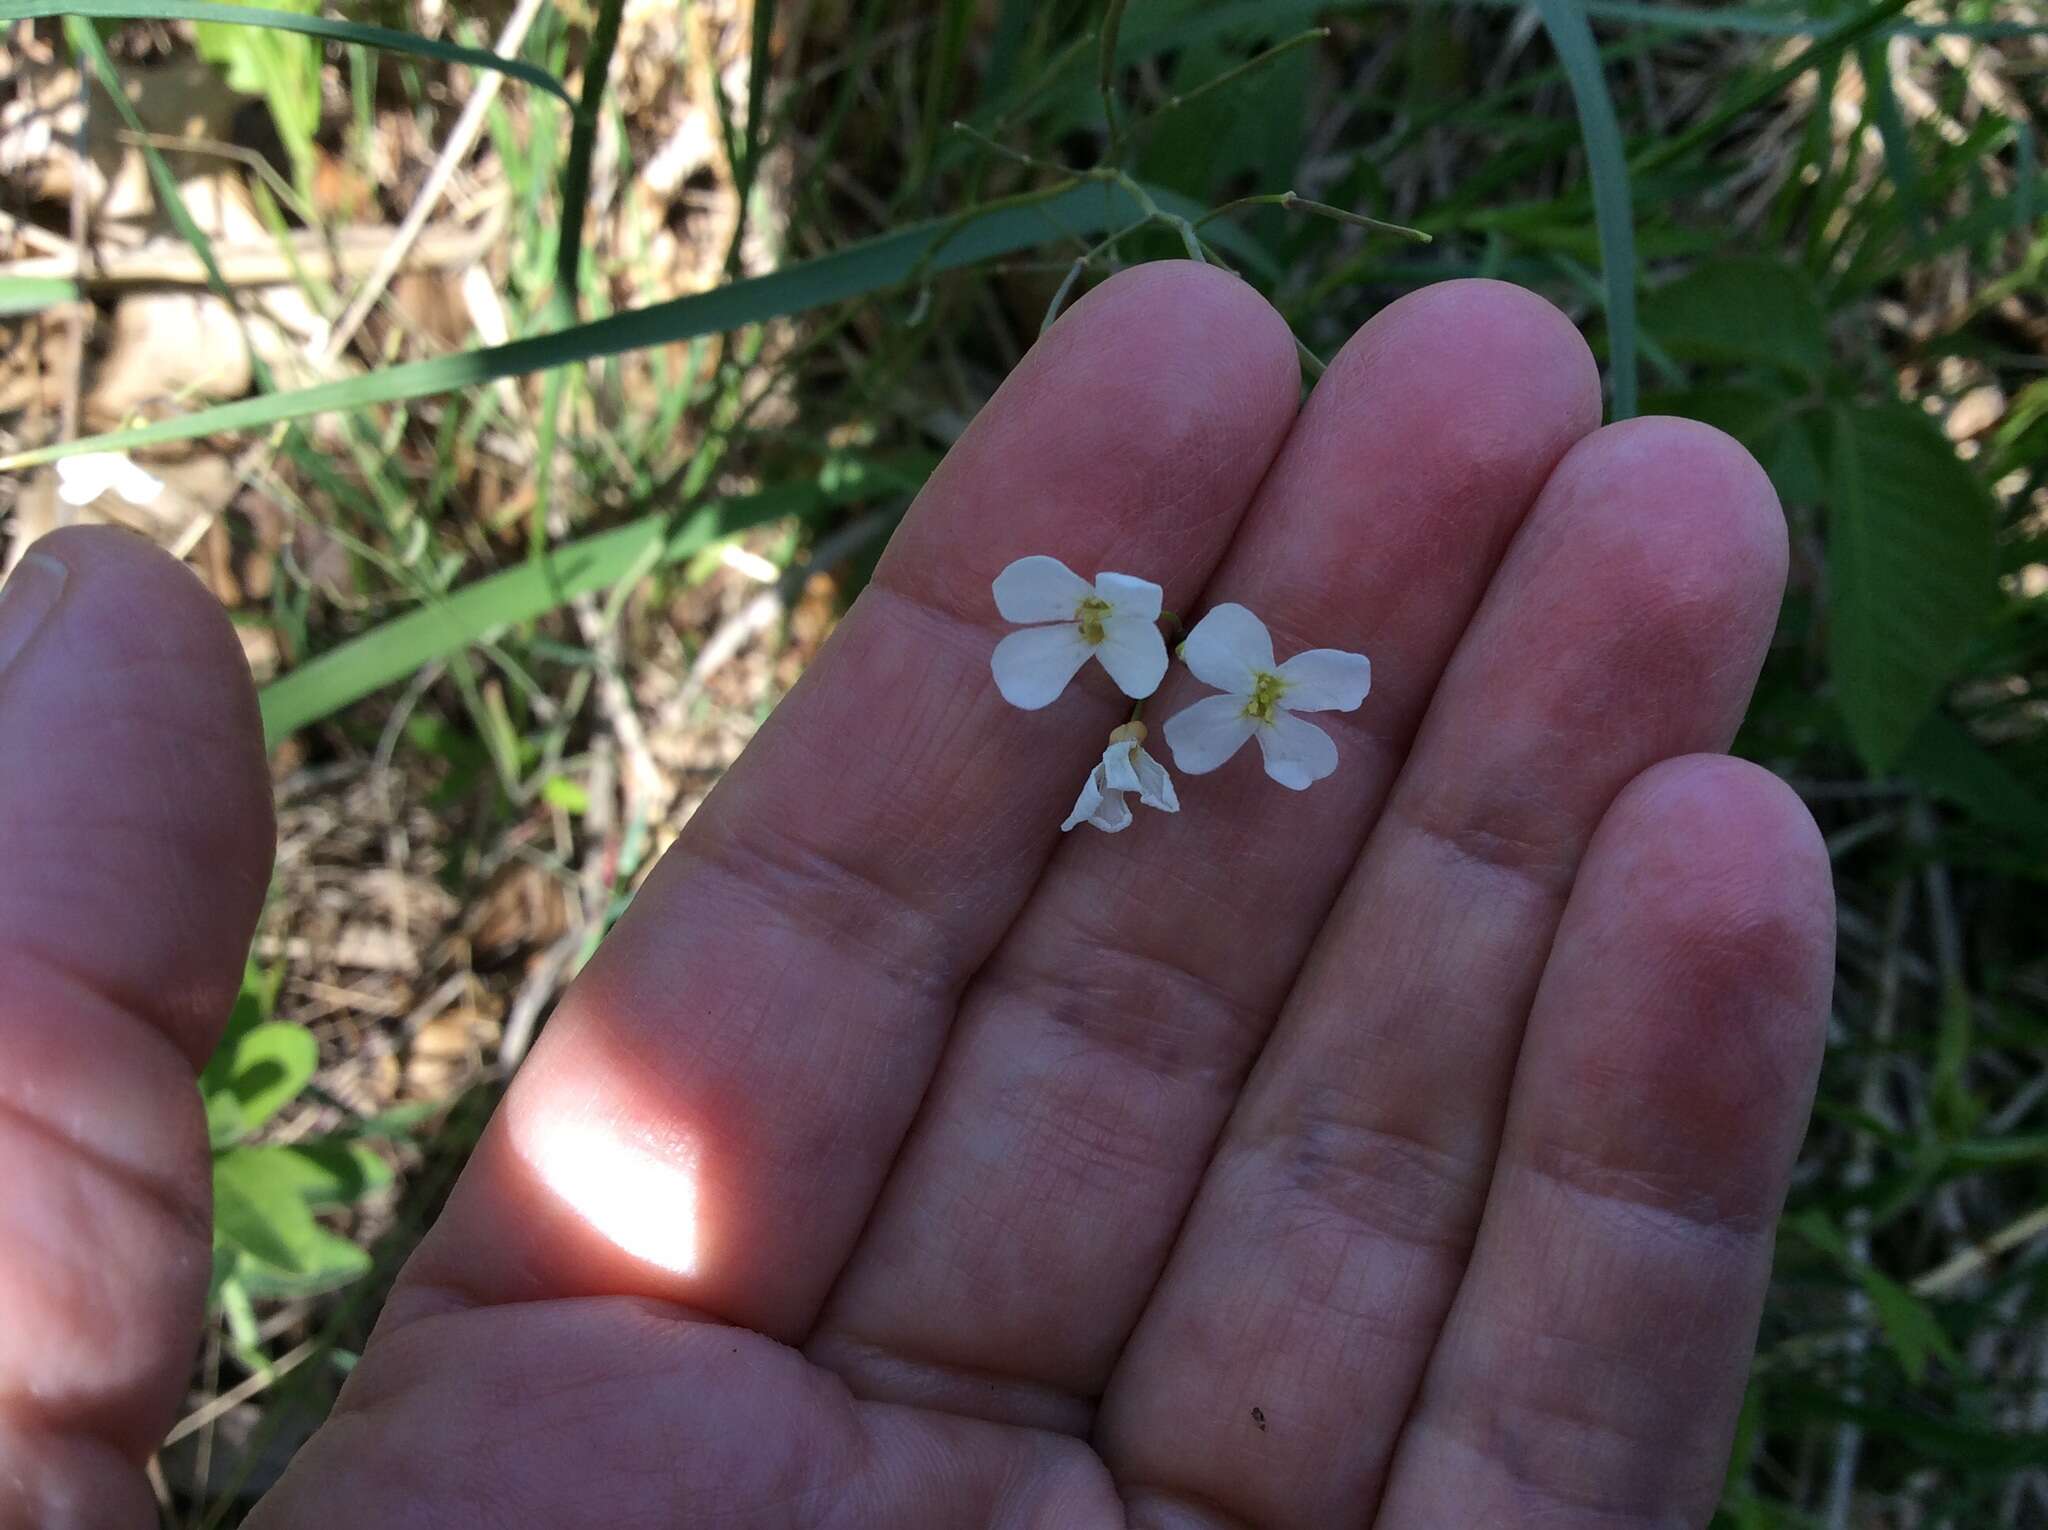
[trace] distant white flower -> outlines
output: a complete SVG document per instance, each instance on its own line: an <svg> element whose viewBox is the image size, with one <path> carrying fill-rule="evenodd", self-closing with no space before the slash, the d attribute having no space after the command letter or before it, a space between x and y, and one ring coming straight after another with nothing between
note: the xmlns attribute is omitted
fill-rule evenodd
<svg viewBox="0 0 2048 1530"><path fill-rule="evenodd" d="M1159 585L1128 575L1100 572L1092 585L1051 556L1033 555L1014 561L992 583L999 612L1010 622L1043 624L1007 636L997 646L991 659L994 678L1004 699L1023 709L1039 709L1054 701L1091 655L1098 659L1124 693L1139 700L1154 693L1169 664L1165 644L1157 626L1163 594Z"/></svg>
<svg viewBox="0 0 2048 1530"><path fill-rule="evenodd" d="M1135 792L1142 804L1173 814L1180 809L1170 775L1141 746L1148 733L1143 723L1133 722L1115 729L1100 763L1092 770L1068 819L1061 825L1064 833L1086 821L1107 832L1118 832L1133 822L1133 815L1125 794Z"/></svg>
<svg viewBox="0 0 2048 1530"><path fill-rule="evenodd" d="M1354 710L1370 691L1370 663L1365 655L1329 649L1307 650L1276 666L1270 635L1262 622L1244 606L1226 603L1211 610L1190 632L1180 652L1195 677L1225 693L1193 704L1166 722L1164 731L1178 769L1194 775L1221 767L1249 738L1258 739L1268 776L1284 786L1300 791L1334 771L1339 760L1335 743L1324 731L1292 714L1303 711Z"/></svg>
<svg viewBox="0 0 2048 1530"><path fill-rule="evenodd" d="M163 492L164 484L132 461L125 453L87 453L61 459L56 464L59 497L67 504L77 507L89 505L111 491L132 506L143 507L153 502Z"/></svg>

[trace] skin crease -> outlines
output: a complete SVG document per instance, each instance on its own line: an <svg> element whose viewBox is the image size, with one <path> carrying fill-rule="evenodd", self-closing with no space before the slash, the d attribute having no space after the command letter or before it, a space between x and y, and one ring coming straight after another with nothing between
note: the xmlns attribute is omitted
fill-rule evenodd
<svg viewBox="0 0 2048 1530"><path fill-rule="evenodd" d="M1826 853L1797 799L1767 774L1723 757L1773 625L1784 570L1783 523L1764 478L1733 443L1697 425L1646 419L1601 429L1593 363L1561 315L1503 284L1452 282L1393 303L1353 339L1303 403L1286 327L1249 289L1215 270L1164 262L1107 281L1042 338L946 459L833 640L696 817L546 1028L323 1428L251 1519L253 1526L1169 1527L1705 1524L1741 1395L1778 1206L1812 1092L1832 961ZM190 576L136 538L100 529L46 539L62 588L0 598L0 1296L0 1430L0 1528L152 1523L141 1467L179 1405L203 1314L208 1169L192 1077L225 1017L269 866L269 789L245 667L220 611ZM1238 600L1271 625L1279 654L1326 646L1370 654L1375 691L1357 713L1315 715L1338 742L1338 773L1299 794L1266 781L1252 748L1119 836L1057 828L1128 706L1094 665L1043 712L1006 707L989 678L995 573L1033 552L1157 580L1183 614ZM1208 691L1176 669L1145 713L1154 724Z"/></svg>

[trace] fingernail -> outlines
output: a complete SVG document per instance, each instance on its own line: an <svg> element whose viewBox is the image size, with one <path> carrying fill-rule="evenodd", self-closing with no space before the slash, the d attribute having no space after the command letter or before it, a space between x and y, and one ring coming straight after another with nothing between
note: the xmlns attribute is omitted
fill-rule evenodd
<svg viewBox="0 0 2048 1530"><path fill-rule="evenodd" d="M33 552L26 554L0 588L0 674L4 674L60 600L68 577L67 565L47 555Z"/></svg>

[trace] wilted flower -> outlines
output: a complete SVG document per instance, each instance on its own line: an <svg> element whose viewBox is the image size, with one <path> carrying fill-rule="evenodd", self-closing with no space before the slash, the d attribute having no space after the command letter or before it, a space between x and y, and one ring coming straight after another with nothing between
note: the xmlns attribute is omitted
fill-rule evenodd
<svg viewBox="0 0 2048 1530"><path fill-rule="evenodd" d="M1179 806L1170 775L1141 745L1148 734L1143 723L1134 721L1118 728L1111 734L1109 746L1087 779L1071 814L1061 827L1066 832L1086 821L1109 833L1121 831L1133 821L1133 813L1126 800L1127 793L1136 793L1142 804L1167 812L1178 812Z"/></svg>

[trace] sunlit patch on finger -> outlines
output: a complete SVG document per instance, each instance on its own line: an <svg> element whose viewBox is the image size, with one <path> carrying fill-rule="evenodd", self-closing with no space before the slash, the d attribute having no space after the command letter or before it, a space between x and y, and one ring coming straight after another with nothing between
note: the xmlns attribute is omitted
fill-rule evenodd
<svg viewBox="0 0 2048 1530"><path fill-rule="evenodd" d="M701 1253L698 1197L699 1169L695 1148L674 1132L650 1131L612 1115L555 1108L512 1123L517 1150L542 1182L607 1241L631 1257L681 1277L698 1274Z"/></svg>

